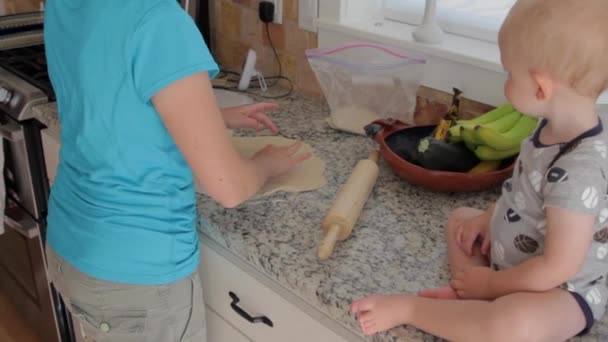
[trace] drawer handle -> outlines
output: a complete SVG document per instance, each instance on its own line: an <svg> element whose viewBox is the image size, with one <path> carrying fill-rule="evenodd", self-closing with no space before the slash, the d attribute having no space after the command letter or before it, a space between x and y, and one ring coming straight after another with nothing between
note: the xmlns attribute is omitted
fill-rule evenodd
<svg viewBox="0 0 608 342"><path fill-rule="evenodd" d="M255 324L259 323L263 323L269 326L269 327L273 327L273 322L269 318L265 316L257 317L253 317L237 305L240 301L239 297L233 292L229 292L229 296L231 297L232 301L230 305L233 310L243 318L249 322Z"/></svg>

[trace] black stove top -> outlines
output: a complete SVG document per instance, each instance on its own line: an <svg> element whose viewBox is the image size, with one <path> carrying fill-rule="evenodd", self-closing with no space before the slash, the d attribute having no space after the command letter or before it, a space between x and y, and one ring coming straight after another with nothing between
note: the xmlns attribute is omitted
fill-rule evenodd
<svg viewBox="0 0 608 342"><path fill-rule="evenodd" d="M0 50L0 66L8 70L43 91L49 97L49 101L55 101L55 95L48 74L44 45L35 45L5 50Z"/></svg>

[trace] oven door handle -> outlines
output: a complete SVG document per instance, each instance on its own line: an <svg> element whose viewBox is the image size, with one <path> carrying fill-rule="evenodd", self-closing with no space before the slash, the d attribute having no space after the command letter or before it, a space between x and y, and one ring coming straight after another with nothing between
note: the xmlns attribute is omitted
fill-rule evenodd
<svg viewBox="0 0 608 342"><path fill-rule="evenodd" d="M24 139L23 131L19 125L11 122L11 123L0 125L0 136L3 138L13 142L16 142Z"/></svg>
<svg viewBox="0 0 608 342"><path fill-rule="evenodd" d="M19 233L27 238L36 238L39 234L38 223L21 209L17 207L14 207L9 209L5 209L4 221L5 226Z"/></svg>

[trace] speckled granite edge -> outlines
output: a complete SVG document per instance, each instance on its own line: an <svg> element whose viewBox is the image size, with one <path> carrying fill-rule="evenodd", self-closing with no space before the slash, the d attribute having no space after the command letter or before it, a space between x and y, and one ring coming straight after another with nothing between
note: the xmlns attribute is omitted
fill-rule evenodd
<svg viewBox="0 0 608 342"><path fill-rule="evenodd" d="M252 201L238 208L229 210L222 208L206 196L199 194L197 204L200 215L199 230L252 266L300 298L354 332L359 333L354 317L348 313L348 305L356 298L375 293L413 293L423 288L445 284L448 278L446 251L442 228L447 213L460 205L483 207L498 196L496 190L473 194L437 194L407 184L395 177L383 162L378 182L351 237L346 241L338 243L332 259L321 263L316 256L316 248L322 236L320 223L340 186L346 179L357 160L365 157L374 144L366 138L337 132L326 126L327 107L317 100L294 96L279 102L283 108L272 116L287 136L307 141L327 163L327 186L317 191L298 194L279 193L267 199ZM392 330L366 339L375 342L434 341L439 340L410 327ZM56 105L52 103L34 107L35 115L58 137L60 130ZM591 333L578 341L608 341L608 319L596 324Z"/></svg>
<svg viewBox="0 0 608 342"><path fill-rule="evenodd" d="M60 138L60 124L59 119L57 113L57 106L55 102L51 102L53 103L49 103L33 107L33 112L35 117L42 123L47 127L49 133L55 138L59 140Z"/></svg>

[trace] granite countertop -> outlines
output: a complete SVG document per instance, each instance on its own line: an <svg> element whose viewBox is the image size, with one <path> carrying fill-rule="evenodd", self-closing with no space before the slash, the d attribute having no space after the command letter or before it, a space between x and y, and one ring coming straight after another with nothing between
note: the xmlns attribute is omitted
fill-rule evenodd
<svg viewBox="0 0 608 342"><path fill-rule="evenodd" d="M326 163L327 186L316 191L296 194L279 193L265 199L252 201L234 209L225 209L203 194L197 195L200 217L199 230L204 238L210 238L294 294L356 333L360 333L355 319L349 312L349 305L354 299L373 294L415 293L422 289L446 284L449 277L443 228L448 212L460 206L485 207L499 196L498 189L472 194L448 194L432 192L409 184L394 176L386 164L381 161L378 181L350 238L337 244L333 255L328 261L320 262L317 257L317 245L323 237L321 222L333 202L335 194L346 180L357 161L366 157L375 144L368 138L338 132L328 127L325 121L328 111L324 102L295 95L280 101L281 110L271 116L285 136L309 143ZM411 327L402 327L367 339L376 342L435 341L436 339ZM55 104L37 106L34 113L54 132L59 132ZM578 341L603 341L608 334L608 318L603 318L589 335Z"/></svg>
<svg viewBox="0 0 608 342"><path fill-rule="evenodd" d="M44 104L33 107L34 116L42 123L47 126L47 132L56 139L60 140L60 124L59 119L57 113L57 106L55 101L50 103Z"/></svg>

